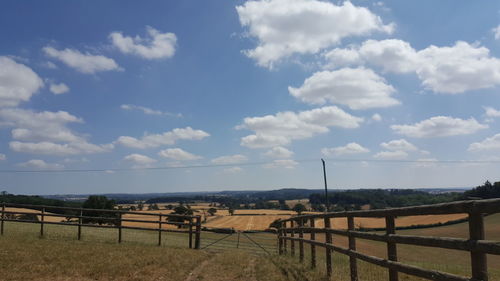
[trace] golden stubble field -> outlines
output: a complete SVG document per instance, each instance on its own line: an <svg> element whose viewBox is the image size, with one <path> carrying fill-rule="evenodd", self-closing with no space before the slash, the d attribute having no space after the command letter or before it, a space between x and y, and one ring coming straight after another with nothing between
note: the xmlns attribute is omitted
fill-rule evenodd
<svg viewBox="0 0 500 281"><path fill-rule="evenodd" d="M227 209L218 209L214 216L208 215L207 210L210 208L207 203L190 206L194 211L194 215L198 215L202 216L202 222L206 216L206 221L203 226L211 228L232 228L238 231L256 231L268 229L271 223L278 219L286 219L296 214L296 213L290 210L248 209L237 209L232 217ZM404 217L400 217L396 219L396 226L400 227L404 226L434 224L439 222L443 223L449 221L466 218L466 214L453 214L449 215L435 215ZM158 228L158 214L169 214L173 210L165 210L164 204L160 205L161 210L151 211L137 211L144 215L134 214L127 214L122 217L125 219L151 221L151 223L143 222L123 222L123 226L154 228ZM385 227L385 223L384 219L378 218L355 218L355 225L358 227L373 228L380 228ZM347 222L345 218L336 218L330 220L333 228L343 229L347 228ZM12 211L34 213L39 213L39 211L30 209L20 208L6 208L6 211ZM45 216L44 220L50 222L58 222L65 221L65 218L48 216ZM168 229L173 229L178 228L174 225L170 225L163 223L161 228ZM316 220L315 227L324 227L324 220ZM305 214L314 214L314 212L305 212ZM39 220L42 217L38 216Z"/></svg>

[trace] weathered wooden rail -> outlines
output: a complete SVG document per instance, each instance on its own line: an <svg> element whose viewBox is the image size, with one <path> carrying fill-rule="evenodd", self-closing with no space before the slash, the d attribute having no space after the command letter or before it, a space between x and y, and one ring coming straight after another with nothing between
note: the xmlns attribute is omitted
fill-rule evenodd
<svg viewBox="0 0 500 281"><path fill-rule="evenodd" d="M299 258L302 263L304 259L304 243L309 244L311 252L311 267L316 267L316 247L325 247L327 274L329 278L332 274L332 252L337 252L349 256L350 274L351 281L358 281L357 259L387 268L390 281L399 281L398 273L404 273L430 280L449 281L488 281L488 275L487 254L500 255L500 241L491 241L485 240L484 222L483 217L488 214L500 213L500 199L462 201L450 203L378 210L337 212L321 214L297 216L279 222L278 237L279 255L288 253L287 241L290 241L290 253L295 256L295 243L299 243ZM430 270L398 262L397 244L402 244L458 250L470 252L471 268L471 278L434 270ZM396 235L395 218L401 216L437 215L444 214L456 214L463 213L468 214L469 232L469 239L442 237L402 235ZM385 242L387 246L387 259L372 256L361 253L356 250L356 238ZM356 231L353 219L357 217L370 217L385 218L386 226L385 234ZM331 218L347 218L348 230L336 229L331 229ZM332 234L348 237L348 248L341 247L332 243ZM325 228L315 228L315 220L324 220ZM316 241L317 234L325 234L325 242ZM303 239L305 233L310 233L310 239Z"/></svg>
<svg viewBox="0 0 500 281"><path fill-rule="evenodd" d="M200 249L201 221L200 216L138 212L118 210L90 209L52 206L2 203L1 203L0 220L0 235L3 235L5 230L5 222L15 222L40 224L40 236L43 237L45 232L44 225L49 224L55 225L74 226L78 229L76 233L78 241L82 239L82 227L107 228L117 229L117 240L120 244L123 238L122 229L128 229L154 231L158 232L158 245L162 244L162 233L166 232L187 233L188 237L189 248ZM156 220L122 218L127 214L144 217L155 217ZM148 225L149 227L125 226L122 222L134 222ZM67 220L58 222L52 221L47 221L45 217L58 217ZM9 208L21 208L33 210L32 212L26 212L14 210L6 210ZM25 216L36 216L41 219L22 219L23 214ZM65 214L53 213L46 213L51 210L65 211ZM179 229L170 229L163 227L165 225L175 225ZM188 228L184 231L182 228ZM77 221L70 221L73 219Z"/></svg>

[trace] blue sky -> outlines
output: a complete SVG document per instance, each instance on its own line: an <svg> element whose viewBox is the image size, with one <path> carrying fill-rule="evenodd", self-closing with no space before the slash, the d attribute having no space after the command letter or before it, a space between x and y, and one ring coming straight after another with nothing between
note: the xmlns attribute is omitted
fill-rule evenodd
<svg viewBox="0 0 500 281"><path fill-rule="evenodd" d="M425 187L475 186L487 180L497 180L500 163L500 94L500 3L493 1L323 1L301 0L233 1L184 1L3 1L0 13L0 191L33 194L78 193L159 192L323 187L320 157L327 158L328 177L331 188Z"/></svg>

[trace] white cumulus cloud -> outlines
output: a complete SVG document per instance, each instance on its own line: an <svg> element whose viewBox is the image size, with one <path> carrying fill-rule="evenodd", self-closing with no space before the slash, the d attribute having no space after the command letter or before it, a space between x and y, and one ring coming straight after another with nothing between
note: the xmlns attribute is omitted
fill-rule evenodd
<svg viewBox="0 0 500 281"><path fill-rule="evenodd" d="M129 104L122 104L120 107L121 109L130 111L135 110L142 111L144 114L149 115L165 116L176 117L182 117L182 114L178 113L177 114L163 111L159 110L155 110L147 107L137 105Z"/></svg>
<svg viewBox="0 0 500 281"><path fill-rule="evenodd" d="M498 25L498 26L492 29L493 35L494 33L494 37L497 41L498 40L500 39L500 25Z"/></svg>
<svg viewBox="0 0 500 281"><path fill-rule="evenodd" d="M254 131L254 134L241 138L241 145L252 148L262 148L287 145L293 140L304 139L312 137L318 134L329 132L329 127L352 128L358 128L363 119L349 114L337 107L333 106L329 106L306 111L302 111L298 113L288 111L284 112L280 112L275 115L270 115L259 117L248 117L244 119L243 124L236 127L239 129L246 129Z"/></svg>
<svg viewBox="0 0 500 281"><path fill-rule="evenodd" d="M375 158L385 160L402 160L407 158L408 157L408 153L404 151L383 151L379 152L373 156Z"/></svg>
<svg viewBox="0 0 500 281"><path fill-rule="evenodd" d="M500 134L497 134L493 136L488 138L480 142L476 142L469 145L468 151L472 151L474 152L481 151L500 150Z"/></svg>
<svg viewBox="0 0 500 281"><path fill-rule="evenodd" d="M244 170L240 167L229 167L231 168L227 168L222 171L225 173L231 174L238 173L239 173L243 171Z"/></svg>
<svg viewBox="0 0 500 281"><path fill-rule="evenodd" d="M59 164L55 163L48 163L43 160L37 159L33 159L26 162L20 163L19 162L18 166L35 169L40 170L59 170L64 168L64 165Z"/></svg>
<svg viewBox="0 0 500 281"><path fill-rule="evenodd" d="M388 150L395 151L399 151L397 150L404 151L415 151L419 149L414 145L404 139L400 139L398 140L392 140L388 142L384 142L380 144L380 146Z"/></svg>
<svg viewBox="0 0 500 281"><path fill-rule="evenodd" d="M146 167L152 164L157 162L157 160L141 154L139 154L133 153L135 154L130 154L124 157L124 160L132 163L135 164L135 167Z"/></svg>
<svg viewBox="0 0 500 281"><path fill-rule="evenodd" d="M218 157L211 160L212 163L217 164L234 164L246 162L249 159L245 156L240 154L235 154L237 155L230 155Z"/></svg>
<svg viewBox="0 0 500 281"><path fill-rule="evenodd" d="M268 157L277 159L290 158L293 156L294 152L291 151L281 146L275 146L277 147L272 147L271 149L264 153L264 155Z"/></svg>
<svg viewBox="0 0 500 281"><path fill-rule="evenodd" d="M8 57L0 56L0 107L13 107L19 105L19 103L28 101L38 90L44 86L42 79L30 68L23 64L19 63Z"/></svg>
<svg viewBox="0 0 500 281"><path fill-rule="evenodd" d="M59 60L68 66L82 73L93 74L97 72L108 71L116 71L123 70L119 66L113 59L100 55L93 55L89 53L82 53L77 50L68 48L63 50L58 50L49 46L43 48L44 53L50 57L54 58Z"/></svg>
<svg viewBox="0 0 500 281"><path fill-rule="evenodd" d="M113 45L123 53L136 55L146 59L156 59L169 58L174 56L177 39L176 35L173 33L163 33L154 28L148 26L146 27L147 37L144 38L137 35L136 37L125 36L120 32L112 32L109 36Z"/></svg>
<svg viewBox="0 0 500 281"><path fill-rule="evenodd" d="M57 95L66 93L70 90L68 86L66 84L62 83L57 84L55 83L51 83L49 89L53 94Z"/></svg>
<svg viewBox="0 0 500 281"><path fill-rule="evenodd" d="M354 154L367 153L371 151L357 143L353 142L351 142L344 146L337 147L331 148L323 148L321 151L323 155L328 156L349 155Z"/></svg>
<svg viewBox="0 0 500 281"><path fill-rule="evenodd" d="M411 125L392 125L391 127L396 133L410 137L419 138L425 138L442 137L462 135L473 134L479 130L488 128L488 125L480 124L473 118L468 119L466 120L458 118L454 118L447 116L436 116Z"/></svg>
<svg viewBox="0 0 500 281"><path fill-rule="evenodd" d="M374 114L373 114L371 118L373 119L371 120L378 121L376 122L382 121L382 116L380 114L376 113Z"/></svg>
<svg viewBox="0 0 500 281"><path fill-rule="evenodd" d="M190 127L184 128L176 128L171 131L166 132L161 134L145 134L142 138L138 139L133 137L127 136L121 136L117 139L115 143L128 147L142 149L159 147L160 146L171 145L175 144L179 140L200 140L211 135L201 130L195 130Z"/></svg>
<svg viewBox="0 0 500 281"><path fill-rule="evenodd" d="M0 126L13 128L11 132L12 137L15 141L10 141L9 146L13 151L27 153L53 155L60 156L67 155L86 154L107 152L113 149L113 144L96 145L88 142L87 137L80 135L68 128L68 124L75 123L83 123L82 119L63 111L51 112L49 111L37 112L30 110L15 108L8 108L4 109L0 109Z"/></svg>
<svg viewBox="0 0 500 281"><path fill-rule="evenodd" d="M174 160L181 161L197 160L202 158L203 157L188 152L182 149L178 148L169 148L171 149L166 149L159 152L158 155L162 157Z"/></svg>
<svg viewBox="0 0 500 281"><path fill-rule="evenodd" d="M384 25L380 17L376 15L366 8L353 5L351 2L347 1L340 5L325 1L309 0L263 0L259 1L248 1L236 8L242 26L247 28L249 36L256 38L258 42L257 48L244 51L247 56L255 60L259 66L272 68L274 63L294 54L312 54L326 48L340 43L342 39L355 36L364 36L376 32L391 33L394 28L394 24Z"/></svg>
<svg viewBox="0 0 500 281"><path fill-rule="evenodd" d="M388 107L400 104L400 102L390 96L396 91L392 86L387 84L383 77L378 75L370 69L362 68L344 68L336 71L325 71L317 72L305 80L302 86L298 88L288 87L289 91L291 95L305 102L312 104L324 104L328 102L335 104L345 105L352 109L366 109L373 108Z"/></svg>
<svg viewBox="0 0 500 281"><path fill-rule="evenodd" d="M491 107L484 107L486 116L491 117L500 117L500 111L495 109Z"/></svg>
<svg viewBox="0 0 500 281"><path fill-rule="evenodd" d="M6 155L1 153L0 154L0 161L3 161L7 159Z"/></svg>
<svg viewBox="0 0 500 281"><path fill-rule="evenodd" d="M293 160L289 159L281 159L277 160L274 160L273 162L263 165L264 168L269 169L283 168L288 169L294 169L299 163Z"/></svg>
<svg viewBox="0 0 500 281"><path fill-rule="evenodd" d="M324 68L337 68L348 62L349 65L364 64L380 67L384 72L401 73L415 73L421 81L424 87L437 93L450 94L458 94L473 90L489 88L500 85L500 59L491 56L488 48L458 40L453 46L440 47L432 45L424 49L417 51L404 41L396 39L379 40L367 40L360 46L343 49L334 49L323 56L328 60Z"/></svg>

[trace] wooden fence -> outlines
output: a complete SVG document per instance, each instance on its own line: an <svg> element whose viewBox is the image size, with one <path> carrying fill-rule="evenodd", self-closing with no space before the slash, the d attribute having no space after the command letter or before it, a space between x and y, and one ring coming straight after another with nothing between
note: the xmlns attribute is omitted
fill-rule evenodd
<svg viewBox="0 0 500 281"><path fill-rule="evenodd" d="M140 212L136 212L119 210L112 210L77 208L37 205L1 203L0 231L0 235L3 235L5 231L5 222L16 222L40 224L40 236L44 237L44 225L48 224L69 226L73 226L77 228L76 235L78 240L81 240L82 227L87 227L108 228L117 229L117 239L118 243L122 243L122 229L128 229L154 231L158 232L158 245L161 245L163 232L168 232L185 233L189 235L188 243L190 248L200 249L201 217L197 216ZM123 222L137 223L144 224L149 227L125 226ZM128 214L141 217L150 218L148 219L139 219L123 218ZM62 219L62 221L47 221L45 217L57 217ZM19 208L30 209L30 211L21 211L7 208ZM168 225L173 225L178 227L178 229L169 229L164 227Z"/></svg>
<svg viewBox="0 0 500 281"><path fill-rule="evenodd" d="M278 240L279 254L282 255L288 252L295 256L295 243L299 245L299 261L304 262L304 243L309 244L311 253L311 267L316 267L316 247L326 248L326 266L328 278L332 275L332 255L333 251L349 256L350 263L350 281L358 281L357 259L389 269L389 281L399 281L399 272L430 280L449 281L488 281L488 275L487 254L500 255L500 241L491 241L485 240L484 222L483 217L488 214L500 213L500 199L485 200L463 201L441 204L377 210L337 212L331 213L298 216L279 221ZM470 252L471 268L471 278L433 270L429 270L398 262L397 244L404 244L466 251ZM400 235L396 234L395 218L401 216L438 215L464 213L468 214L469 232L469 239L422 236ZM385 242L387 246L387 259L372 256L361 253L356 250L356 238ZM370 217L385 218L386 228L385 234L359 231L355 229L354 221L355 217ZM346 218L348 229L344 230L331 228L331 218ZM332 234L348 237L348 248L340 247L332 243ZM315 228L315 220L324 220L324 228ZM316 240L318 234L325 234L325 243ZM303 238L306 233L310 234L310 239ZM289 240L289 250L287 244Z"/></svg>

